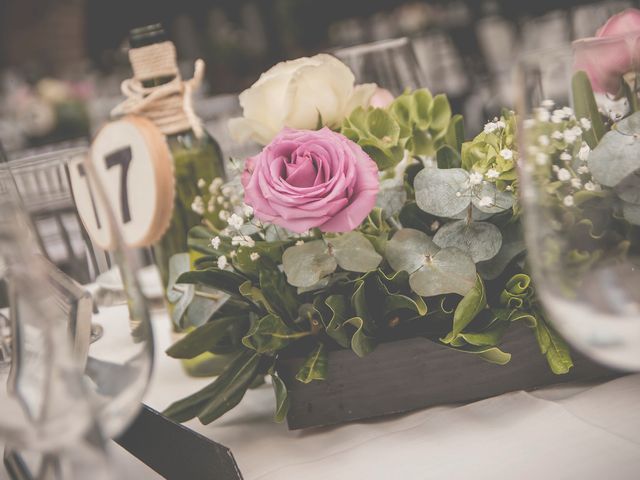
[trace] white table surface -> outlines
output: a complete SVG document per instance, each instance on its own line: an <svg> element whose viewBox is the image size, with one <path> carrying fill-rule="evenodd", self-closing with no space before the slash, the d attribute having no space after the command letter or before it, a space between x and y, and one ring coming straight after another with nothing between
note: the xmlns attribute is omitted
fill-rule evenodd
<svg viewBox="0 0 640 480"><path fill-rule="evenodd" d="M203 427L197 420L189 422L188 426L231 449L246 480L387 479L554 479L640 479L640 373L597 385L567 385L548 388L534 392L515 392L466 405L441 406L379 420L352 423L347 425L290 432L285 425L272 422L274 402L272 387L268 384L249 392L239 406L212 424ZM208 384L210 380L191 378L184 373L179 362L166 356L163 351L171 343L169 319L162 315L154 320L157 349L155 372L145 402L158 410ZM160 478L145 467L133 462L128 454L118 447L115 454L127 477L143 480ZM108 315L117 314L119 307L114 307Z"/></svg>

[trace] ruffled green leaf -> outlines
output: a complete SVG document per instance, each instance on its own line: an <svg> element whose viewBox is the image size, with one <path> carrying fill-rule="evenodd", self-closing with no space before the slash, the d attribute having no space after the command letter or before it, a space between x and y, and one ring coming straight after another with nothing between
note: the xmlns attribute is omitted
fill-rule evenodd
<svg viewBox="0 0 640 480"><path fill-rule="evenodd" d="M363 357L375 349L376 345L376 340L374 336L368 334L366 330L366 322L364 318L360 317L353 317L344 322L355 327L356 329L351 339L351 347L354 353L360 357Z"/></svg>
<svg viewBox="0 0 640 480"><path fill-rule="evenodd" d="M547 324L538 315L535 330L536 338L540 347L541 353L544 354L551 369L556 374L563 374L568 373L573 366L573 364L567 344L560 336L547 326Z"/></svg>
<svg viewBox="0 0 640 480"><path fill-rule="evenodd" d="M344 327L344 325L348 317L349 308L348 303L344 296L340 295L330 295L325 301L326 306L329 308L331 313L328 322L325 323L325 330L328 335L335 340L338 344L344 348L348 348L350 345L350 336Z"/></svg>
<svg viewBox="0 0 640 480"><path fill-rule="evenodd" d="M282 349L291 343L303 337L310 335L312 332L302 332L296 331L287 326L285 322L278 316L274 314L268 314L257 321L242 340L243 345L259 353L264 353L271 354Z"/></svg>
<svg viewBox="0 0 640 480"><path fill-rule="evenodd" d="M274 418L276 422L284 422L291 404L286 385L276 372L272 371L270 373L276 399L276 408Z"/></svg>
<svg viewBox="0 0 640 480"><path fill-rule="evenodd" d="M461 152L462 146L464 142L465 138L464 127L464 123L462 115L456 113L452 118L445 137L445 142L457 153ZM462 165L458 165L456 168L460 167Z"/></svg>
<svg viewBox="0 0 640 480"><path fill-rule="evenodd" d="M436 138L443 137L446 133L452 116L451 108L447 97L443 94L439 94L434 97L430 112L431 120L430 130L434 133Z"/></svg>
<svg viewBox="0 0 640 480"><path fill-rule="evenodd" d="M314 380L325 380L327 375L328 365L328 354L325 346L323 343L319 343L316 347L309 355L296 375L296 379L301 382L306 384Z"/></svg>
<svg viewBox="0 0 640 480"><path fill-rule="evenodd" d="M278 315L286 322L291 323L296 319L298 311L299 304L296 290L292 286L288 284L283 274L273 262L260 259L261 265L259 273L259 281L262 294Z"/></svg>
<svg viewBox="0 0 640 480"><path fill-rule="evenodd" d="M487 304L485 287L482 279L478 276L475 284L471 290L465 295L456 308L454 314L452 334L454 337L461 333L466 326L485 308Z"/></svg>

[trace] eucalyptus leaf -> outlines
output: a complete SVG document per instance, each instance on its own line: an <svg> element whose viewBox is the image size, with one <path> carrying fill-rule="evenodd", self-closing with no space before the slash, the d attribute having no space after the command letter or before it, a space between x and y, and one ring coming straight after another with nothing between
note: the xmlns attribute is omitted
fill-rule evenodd
<svg viewBox="0 0 640 480"><path fill-rule="evenodd" d="M281 422L285 419L290 407L290 400L287 388L284 382L276 372L271 372L272 383L276 400L276 409L274 417L276 422Z"/></svg>
<svg viewBox="0 0 640 480"><path fill-rule="evenodd" d="M623 214L625 219L630 223L634 225L640 225L640 205L631 203L623 202Z"/></svg>
<svg viewBox="0 0 640 480"><path fill-rule="evenodd" d="M447 248L439 251L433 256L425 258L420 269L410 275L409 282L413 291L422 296L428 297L450 293L456 293L460 295L466 295L473 287L475 283L476 272L474 263L470 256L456 248Z"/></svg>
<svg viewBox="0 0 640 480"><path fill-rule="evenodd" d="M362 273L375 270L382 260L382 257L378 254L373 246L362 233L356 231L352 231L335 237L325 237L328 246L338 265L344 270Z"/></svg>
<svg viewBox="0 0 640 480"><path fill-rule="evenodd" d="M466 208L471 200L471 193L469 183L469 175L465 170L458 168L444 169L426 168L417 173L414 183L416 202L419 207L426 212L441 217L450 217L457 214Z"/></svg>
<svg viewBox="0 0 640 480"><path fill-rule="evenodd" d="M289 284L298 287L310 287L316 284L324 277L332 273L336 270L338 264L335 258L329 254L327 246L323 240L315 240L310 242L307 242L302 245L289 247L284 253L282 259L282 264Z"/></svg>
<svg viewBox="0 0 640 480"><path fill-rule="evenodd" d="M630 175L617 185L616 192L619 198L625 202L640 205L640 170Z"/></svg>
<svg viewBox="0 0 640 480"><path fill-rule="evenodd" d="M398 214L406 203L407 197L407 193L403 183L395 179L385 179L380 182L380 188L376 200L376 206L382 209L385 219Z"/></svg>
<svg viewBox="0 0 640 480"><path fill-rule="evenodd" d="M404 271L412 273L419 269L424 263L426 256L432 257L439 251L439 247L424 233L418 230L407 228L403 228L396 233L387 244L385 256L390 266L396 271Z"/></svg>
<svg viewBox="0 0 640 480"><path fill-rule="evenodd" d="M514 203L514 196L511 192L498 190L495 184L488 182L483 182L477 192L475 190L471 200L474 206L483 212L493 214L502 212L511 208ZM487 205L482 201L487 198L490 199L490 204Z"/></svg>
<svg viewBox="0 0 640 480"><path fill-rule="evenodd" d="M481 211L475 205L471 205L471 220L476 221L482 221L490 218L495 214ZM467 220L469 216L468 210L468 206L467 209L463 210L457 214L449 218L453 219L462 220Z"/></svg>
<svg viewBox="0 0 640 480"><path fill-rule="evenodd" d="M640 134L640 112L636 112L632 114L619 121L615 125L615 129L619 132L625 135L630 136L634 136Z"/></svg>
<svg viewBox="0 0 640 480"><path fill-rule="evenodd" d="M510 223L501 229L502 237L502 244L500 250L497 255L487 261L481 262L477 265L478 271L483 278L488 280L492 280L498 277L512 261L516 257L524 252L526 247L519 224L514 223Z"/></svg>
<svg viewBox="0 0 640 480"><path fill-rule="evenodd" d="M299 381L306 384L314 380L322 380L326 379L328 367L328 354L325 346L323 343L319 343L316 347L309 355L300 369L297 373L295 378Z"/></svg>
<svg viewBox="0 0 640 480"><path fill-rule="evenodd" d="M310 335L310 332L302 332L296 331L287 326L285 322L278 316L274 314L268 314L257 321L242 340L243 345L259 353L273 353L285 347L296 340L303 337Z"/></svg>
<svg viewBox="0 0 640 480"><path fill-rule="evenodd" d="M432 231L433 227L437 226L439 223L434 223L437 219L436 217L421 210L414 201L408 201L403 207L399 214L399 220L403 227L410 228L426 232Z"/></svg>
<svg viewBox="0 0 640 480"><path fill-rule="evenodd" d="M446 224L440 228L433 238L433 240L440 248L455 247L469 254L475 263L490 259L496 256L500 249L502 244L502 236L499 228L492 224L485 222L474 222L468 223L464 220L460 220Z"/></svg>
<svg viewBox="0 0 640 480"><path fill-rule="evenodd" d="M588 165L594 179L599 183L605 186L614 187L621 183L623 180L640 168L640 136L626 135L614 129L606 133L598 145L590 153L588 159Z"/></svg>

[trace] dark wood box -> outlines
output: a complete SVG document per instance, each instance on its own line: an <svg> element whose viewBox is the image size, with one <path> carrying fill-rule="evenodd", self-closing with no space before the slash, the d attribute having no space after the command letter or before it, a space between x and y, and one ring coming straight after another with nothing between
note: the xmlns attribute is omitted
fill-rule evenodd
<svg viewBox="0 0 640 480"><path fill-rule="evenodd" d="M458 352L424 338L413 338L381 344L368 356L359 359L351 350L338 350L330 352L328 379L304 384L294 378L304 359L293 356L279 360L278 371L288 387L291 403L287 419L290 430L329 425L405 412L432 406L455 403L465 403L518 390L530 390L549 385L571 381L590 381L623 375L621 373L596 364L580 354L572 352L574 367L569 374L556 375L551 372L545 358L541 353L532 331L521 325L515 325L505 336L501 348L512 355L511 361L503 366L490 363L472 354Z"/></svg>

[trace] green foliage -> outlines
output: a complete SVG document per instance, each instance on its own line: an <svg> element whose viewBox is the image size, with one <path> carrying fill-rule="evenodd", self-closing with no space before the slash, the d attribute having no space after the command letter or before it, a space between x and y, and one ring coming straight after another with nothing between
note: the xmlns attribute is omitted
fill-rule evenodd
<svg viewBox="0 0 640 480"><path fill-rule="evenodd" d="M577 71L572 78L572 89L574 109L577 118L585 118L589 120L591 124L591 129L584 134L584 139L592 150L598 143L605 133L605 127L594 96L590 81L585 71Z"/></svg>
<svg viewBox="0 0 640 480"><path fill-rule="evenodd" d="M327 377L328 360L328 356L325 345L322 343L318 343L315 349L311 352L302 366L296 375L297 380L303 383L309 383L314 380L323 380Z"/></svg>
<svg viewBox="0 0 640 480"><path fill-rule="evenodd" d="M396 98L387 109L374 108L365 110L361 108L355 110L342 124L341 133L361 146L366 153L376 162L381 171L394 167L402 160L406 152L412 155L433 155L446 142L451 142L451 146L455 146L463 134L461 116L454 117L455 125L450 129L452 118L451 108L446 96L438 94L434 98L427 89L420 89L412 92L408 91Z"/></svg>

